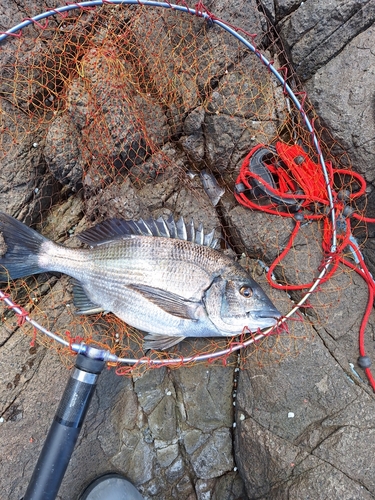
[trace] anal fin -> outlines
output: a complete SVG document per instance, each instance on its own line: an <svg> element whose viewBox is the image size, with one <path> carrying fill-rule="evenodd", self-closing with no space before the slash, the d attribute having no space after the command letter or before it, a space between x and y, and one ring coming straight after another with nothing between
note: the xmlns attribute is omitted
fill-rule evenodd
<svg viewBox="0 0 375 500"><path fill-rule="evenodd" d="M143 344L144 350L150 349L155 350L164 350L169 348L181 342L186 337L182 336L169 336L167 335L155 334L150 333L144 337L144 342Z"/></svg>
<svg viewBox="0 0 375 500"><path fill-rule="evenodd" d="M83 315L97 314L104 311L103 308L95 304L88 298L86 293L83 287L80 282L76 281L75 280L73 288L73 303L76 309L76 314Z"/></svg>

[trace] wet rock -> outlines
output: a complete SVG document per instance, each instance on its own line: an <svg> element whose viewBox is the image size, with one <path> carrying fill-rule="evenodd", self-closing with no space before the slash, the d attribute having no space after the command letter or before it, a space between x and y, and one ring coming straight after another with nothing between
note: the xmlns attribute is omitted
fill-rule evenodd
<svg viewBox="0 0 375 500"><path fill-rule="evenodd" d="M246 500L248 499L247 495L245 491L243 482L239 474L234 472L232 472L224 475L218 480L211 491L212 493L212 500Z"/></svg>
<svg viewBox="0 0 375 500"><path fill-rule="evenodd" d="M134 389L137 395L137 397L145 413L148 414L158 405L169 389L170 383L166 375L166 368L162 368L154 371L147 372L142 376L136 379Z"/></svg>
<svg viewBox="0 0 375 500"><path fill-rule="evenodd" d="M68 98L68 116L81 135L79 160L83 165L87 165L87 174L83 183L92 191L115 179L122 180L132 169L145 161L152 151L162 144L168 136L167 119L161 105L152 98L149 93L142 91L139 87L142 83L131 78L132 67L130 63L121 64L119 59L113 60L113 51L119 50L108 42L101 52L96 49L87 52L81 62L81 68L85 77L74 81L69 89ZM118 88L118 81L126 82L125 86ZM86 90L88 84L93 90L88 94Z"/></svg>
<svg viewBox="0 0 375 500"><path fill-rule="evenodd" d="M243 121L240 119L224 115L214 115L210 116L207 116L205 125L207 136L206 150L210 168L220 172L223 171L227 171L231 166L231 158L235 148L243 134Z"/></svg>
<svg viewBox="0 0 375 500"><path fill-rule="evenodd" d="M197 133L187 136L183 136L180 138L180 142L184 150L187 155L191 160L195 166L199 166L204 159L205 154L204 141L203 131L199 132L201 133Z"/></svg>
<svg viewBox="0 0 375 500"><path fill-rule="evenodd" d="M47 134L44 149L45 158L50 171L56 179L76 190L80 188L82 184L83 166L79 146L80 138L77 130L66 115L62 115L57 117L50 126Z"/></svg>
<svg viewBox="0 0 375 500"><path fill-rule="evenodd" d="M194 487L191 481L188 477L184 476L177 484L176 487L173 491L172 493L172 497L179 498L177 497L184 498L185 498L189 500L191 499L195 499Z"/></svg>
<svg viewBox="0 0 375 500"><path fill-rule="evenodd" d="M216 113L218 112L231 116L235 116L253 120L262 121L275 120L277 111L274 100L272 79L267 69L262 65L254 54L250 53L241 61L241 65L224 74L208 102L208 111ZM244 75L251 72L252 76L251 83L244 80ZM270 54L266 51L265 56L270 58ZM285 104L283 107L285 113Z"/></svg>
<svg viewBox="0 0 375 500"><path fill-rule="evenodd" d="M190 429L185 431L184 436L183 443L187 453L192 454L206 442L209 436L207 434L203 434L200 430L196 429ZM185 409L184 412L185 414Z"/></svg>
<svg viewBox="0 0 375 500"><path fill-rule="evenodd" d="M160 103L166 107L167 111L169 130L170 135L179 134L182 129L182 120L187 112L197 106L199 102L199 88L193 76L193 70L189 63L189 53L196 53L192 47L185 51L180 46L185 30L189 31L191 21L186 15L178 16L172 11L165 10L156 18L152 9L145 9L142 16L146 22L135 22L132 27L138 54L143 60L147 85L152 92L156 92L160 99ZM158 57L154 58L154 53L158 53ZM153 51L148 50L151 44Z"/></svg>
<svg viewBox="0 0 375 500"><path fill-rule="evenodd" d="M56 242L61 242L66 246L70 246L70 242L69 238L73 236L77 227L82 222L84 207L83 201L80 197L70 196L67 200L56 206L51 209L42 220L37 229L40 233Z"/></svg>
<svg viewBox="0 0 375 500"><path fill-rule="evenodd" d="M11 41L7 40L0 64L1 77L0 89L8 102L12 104L15 108L31 119L37 119L38 115L42 115L46 112L44 104L45 99L50 95L49 86L53 87L56 82L57 73L54 64L50 64L50 71L49 75L43 74L42 70L39 66L38 61L42 54L49 63L53 62L53 58L57 54L48 54L45 49L45 42L42 38L37 41L27 37L22 45L22 50L19 50L19 42L16 40ZM13 50L9 50L11 46Z"/></svg>
<svg viewBox="0 0 375 500"><path fill-rule="evenodd" d="M270 495L272 499L279 500L297 500L304 497L317 498L329 490L331 499L336 500L358 498L366 500L373 500L373 495L364 488L361 484L357 483L330 464L322 462L306 461L305 470L298 474L295 480L286 482L286 484L277 489L273 489Z"/></svg>
<svg viewBox="0 0 375 500"><path fill-rule="evenodd" d="M308 94L321 118L349 154L355 170L363 174L368 182L373 182L375 178L371 165L374 160L375 123L373 113L369 102L372 98L367 91L373 80L375 59L371 49L374 43L375 33L374 29L370 29L359 34L343 48L342 52L315 73L306 84ZM332 87L332 82L340 74L340 93L335 93ZM353 81L358 81L357 85L353 85Z"/></svg>
<svg viewBox="0 0 375 500"><path fill-rule="evenodd" d="M207 440L206 443L192 454L192 464L197 477L203 479L209 479L217 477L233 469L234 464L231 452L232 448L232 438L229 429L216 429Z"/></svg>
<svg viewBox="0 0 375 500"><path fill-rule="evenodd" d="M328 3L322 0L318 2L303 2L293 14L281 22L280 35L286 42L289 48L292 60L296 67L301 78L308 80L319 69L337 56L354 38L373 24L375 20L375 6L371 1L353 0L338 0Z"/></svg>
<svg viewBox="0 0 375 500"><path fill-rule="evenodd" d="M179 448L178 444L174 444L169 446L161 448L157 450L157 460L161 467L167 467L171 465L177 458L179 454Z"/></svg>
<svg viewBox="0 0 375 500"><path fill-rule="evenodd" d="M276 24L276 22L282 19L297 9L301 4L301 0L262 0L261 4L267 16L272 22Z"/></svg>
<svg viewBox="0 0 375 500"><path fill-rule="evenodd" d="M277 130L285 119L285 102L280 88L275 84L266 68L262 66L253 54L249 54L243 60L240 67L224 75L208 100L205 122L205 143L207 162L211 169L227 176L248 153L256 143L271 144L277 134ZM246 83L245 73L250 73L255 84Z"/></svg>
<svg viewBox="0 0 375 500"><path fill-rule="evenodd" d="M177 148L175 144L168 142L161 149L150 156L147 161L140 165L138 169L134 167L131 172L130 178L134 186L138 191L138 195L151 210L162 207L175 190L177 192L180 181L179 179L184 178L188 163L187 156Z"/></svg>
<svg viewBox="0 0 375 500"><path fill-rule="evenodd" d="M247 486L247 491L250 496L266 496L279 482L283 482L295 475L295 468L310 458L318 464L318 460L313 447L309 450L302 442L302 437L313 436L321 442L333 431L321 425L326 421L327 415L334 415L342 411L346 412L346 408L358 398L359 390L325 350L323 342L318 338L310 341L296 359L284 359L277 368L269 367L257 368L254 364L240 374L237 401L236 455L238 465Z"/></svg>
<svg viewBox="0 0 375 500"><path fill-rule="evenodd" d="M120 452L111 458L111 462L114 467L131 471L130 479L138 485L151 480L153 476L153 463L155 455L155 451L151 445L144 440L143 440L141 436L138 437L133 434L123 433Z"/></svg>
<svg viewBox="0 0 375 500"><path fill-rule="evenodd" d="M204 123L205 111L203 107L199 106L189 113L184 121L183 128L186 135L196 134L202 130L202 124Z"/></svg>
<svg viewBox="0 0 375 500"><path fill-rule="evenodd" d="M227 203L225 207L226 209L228 224L231 229L232 237L235 244L242 252L246 252L251 256L256 258L265 259L266 263L271 263L285 247L290 237L294 224L291 218L283 218L262 213L259 211L253 211L238 205Z"/></svg>
<svg viewBox="0 0 375 500"><path fill-rule="evenodd" d="M42 143L43 139L41 132L36 131L33 137L19 137L15 145L11 135L5 133L1 135L1 147L2 151L0 181L0 191L1 197L0 210L19 217L28 223L34 222L40 215L40 211L50 206L52 196L57 200L58 185L49 172L43 159ZM6 101L2 101L2 122L5 129L11 128L16 120L20 129L28 129L30 125L29 119Z"/></svg>
<svg viewBox="0 0 375 500"><path fill-rule="evenodd" d="M210 480L198 480L196 484L195 490L197 495L197 499L202 500L206 499L211 497L211 493L214 486L214 482Z"/></svg>
<svg viewBox="0 0 375 500"><path fill-rule="evenodd" d="M186 474L184 461L180 455L174 462L166 471L166 478L169 483L174 483L180 480L185 474L185 472Z"/></svg>
<svg viewBox="0 0 375 500"><path fill-rule="evenodd" d="M0 357L1 355L0 364L2 368L2 380L0 397L1 405L0 411L5 421L12 420L10 413L12 405L16 405L18 408L22 408L23 404L15 403L22 391L25 384L34 376L40 365L45 355L46 350L40 344L33 348L30 345L30 338L24 337L20 340L12 331L8 321L8 326L3 329L1 339L7 345L1 349ZM11 367L8 362L11 357L13 361ZM4 329L8 329L8 334L5 335Z"/></svg>
<svg viewBox="0 0 375 500"><path fill-rule="evenodd" d="M129 178L120 183L113 183L103 189L97 194L88 198L85 202L87 214L92 220L116 218L133 219L139 219L143 217L147 218L148 215L147 210L137 196L136 192Z"/></svg>
<svg viewBox="0 0 375 500"><path fill-rule="evenodd" d="M173 374L175 381L177 393L181 401L181 405L183 409L182 420L191 428L200 430L204 433L225 426L230 427L232 419L230 414L231 404L232 381L230 376L232 368L215 367L207 368L203 366L197 366L193 371L189 369L181 369ZM189 434L189 449L192 454L195 450L205 438L198 433ZM197 386L196 381L198 377L201 383ZM216 404L219 400L223 402L219 405ZM206 403L202 405L203 400Z"/></svg>
<svg viewBox="0 0 375 500"><path fill-rule="evenodd" d="M4 406L10 407L12 400L17 402L18 408L22 410L22 418L16 419L2 420L0 424L0 440L2 476L1 483L3 498L15 500L22 497L26 490L28 479L31 475L36 459L43 443L49 426L57 407L60 392L65 383L66 371L54 353L50 352L45 356L46 352L44 348L39 347L37 355L41 358L34 366L27 383L28 392L14 399L8 399L8 395L3 390L9 381L8 375L11 367L9 361L10 350L5 364L1 363L2 367L1 397L2 407L2 413L4 413ZM15 343L11 356L26 361L30 347L30 339L26 337L19 338L20 332L14 338ZM21 478L20 474L14 472L24 469L25 479ZM21 395L25 386L21 383L18 387ZM45 354L40 357L42 350Z"/></svg>
<svg viewBox="0 0 375 500"><path fill-rule="evenodd" d="M201 165L205 155L205 145L204 132L202 126L204 122L205 112L204 107L199 106L188 114L184 122L183 129L184 134L180 137L179 141L184 151L193 164L196 169Z"/></svg>
<svg viewBox="0 0 375 500"><path fill-rule="evenodd" d="M175 404L174 399L170 396L172 395L171 391L168 391L168 395L165 396L149 416L148 419L150 430L154 439L163 442L171 442L176 436L176 421Z"/></svg>
<svg viewBox="0 0 375 500"><path fill-rule="evenodd" d="M264 18L259 10L255 0L251 0L246 4L238 0L233 1L229 10L226 0L208 0L206 6L212 12L218 17L224 19L229 23L233 23L238 26L240 26L249 33L259 33L259 27L263 21ZM250 17L248 14L251 9L252 14ZM233 43L232 39L228 44Z"/></svg>
<svg viewBox="0 0 375 500"><path fill-rule="evenodd" d="M260 143L269 144L276 133L275 122L271 121L264 122L252 120L244 120L235 116L231 116L223 114L214 114L206 116L205 127L206 132L205 151L205 156L208 167L212 172L217 173L230 185L233 186L243 160L254 146Z"/></svg>

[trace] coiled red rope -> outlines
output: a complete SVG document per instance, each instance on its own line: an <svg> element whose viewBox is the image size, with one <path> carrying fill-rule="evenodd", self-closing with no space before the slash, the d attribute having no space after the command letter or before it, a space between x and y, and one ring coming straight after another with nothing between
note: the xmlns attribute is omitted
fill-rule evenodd
<svg viewBox="0 0 375 500"><path fill-rule="evenodd" d="M287 244L283 250L270 266L267 272L268 281L273 288L289 291L310 289L314 282L299 284L281 284L274 281L273 276L274 271L291 249L303 221L323 220L323 235L322 244L323 254L331 263L329 269L319 283L327 282L335 274L340 262L353 270L366 282L368 289L368 300L359 331L359 353L358 364L364 371L372 388L375 393L375 380L370 369L371 362L365 352L365 332L374 303L375 291L375 282L369 271L358 247L353 241L350 218L369 223L375 223L375 219L363 216L355 212L350 205L354 201L365 194L366 182L360 174L347 169L334 169L330 162L326 162L329 184L326 181L320 164L313 161L302 147L296 144L289 145L280 141L273 147L260 144L253 148L243 161L236 183L235 198L245 207L284 217L294 218L296 222ZM357 183L358 189L354 192L334 190L334 176L349 177ZM329 216L331 211L328 195L328 189L332 193L335 213L337 241L336 249L332 252L333 225ZM344 258L344 252L348 247L355 257L356 263ZM256 159L256 165L252 163Z"/></svg>

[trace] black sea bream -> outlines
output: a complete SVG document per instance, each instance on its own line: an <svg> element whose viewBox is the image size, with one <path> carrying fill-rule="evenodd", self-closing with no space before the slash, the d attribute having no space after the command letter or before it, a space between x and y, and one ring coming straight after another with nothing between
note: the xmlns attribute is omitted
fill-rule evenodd
<svg viewBox="0 0 375 500"><path fill-rule="evenodd" d="M129 221L117 219L108 220L80 234L78 238L91 247L73 249L54 243L19 221L0 212L0 231L4 240L0 257L0 280L13 279L47 271L61 272L75 278L74 301L78 314L89 314L102 311L111 312L128 324L147 333L144 348L165 349L176 344L186 337L220 337L240 335L245 326L253 332L275 325L281 315L261 288L238 263L214 248L217 242L213 240L213 232L205 236L201 225L197 230L192 223L186 226L182 218L176 223L173 218L152 220Z"/></svg>

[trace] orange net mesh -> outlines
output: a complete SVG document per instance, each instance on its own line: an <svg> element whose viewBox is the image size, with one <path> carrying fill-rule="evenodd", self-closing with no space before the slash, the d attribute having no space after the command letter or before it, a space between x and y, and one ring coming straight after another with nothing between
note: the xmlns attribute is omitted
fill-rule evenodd
<svg viewBox="0 0 375 500"><path fill-rule="evenodd" d="M48 237L67 246L79 246L73 235L108 218L136 219L171 215L203 223L206 232L215 229L224 236L223 248L240 257L255 279L262 284L280 310L286 315L302 295L299 291L287 293L269 288L262 266L254 258L269 266L286 247L294 224L292 220L249 210L236 201L233 189L244 158L256 144L299 143L316 162L317 156L303 118L267 67L234 36L202 18L167 9L123 5L105 6L91 10L78 10L62 16L57 15L43 27L35 24L24 29L21 36L6 40L0 48L0 114L1 210L16 216ZM43 274L9 283L2 288L36 320L65 339L79 339L105 347L122 358L146 359L142 347L143 335L112 315L76 316L72 303L72 286L68 278ZM310 320L326 322L330 308L337 305L337 296L351 285L351 273L343 267L333 278L313 293L301 314L288 321L287 332L267 338L240 352L243 360L250 359L263 363L274 362L301 349L304 338L313 332ZM278 282L288 284L308 283L316 278L324 257L322 247L322 221L304 225L286 257L274 270ZM252 337L245 334L241 339L193 339L184 342L170 352L154 353L148 359L178 359L182 355L193 356L230 349L218 362L234 362L236 358L229 347ZM253 19L257 45L276 67L286 66L285 52L260 13ZM320 125L311 105L304 99L304 112L315 121L325 158L337 167L350 167L349 159ZM67 353L70 349L62 348L26 324L21 327L41 343ZM10 332L17 328L17 318L11 310L3 309L3 332ZM214 176L219 200L214 206L212 192L204 188L202 171ZM287 83L297 91L298 85L295 75L282 69ZM353 179L341 177L340 188L353 189ZM126 373L129 368L120 365L119 372Z"/></svg>

